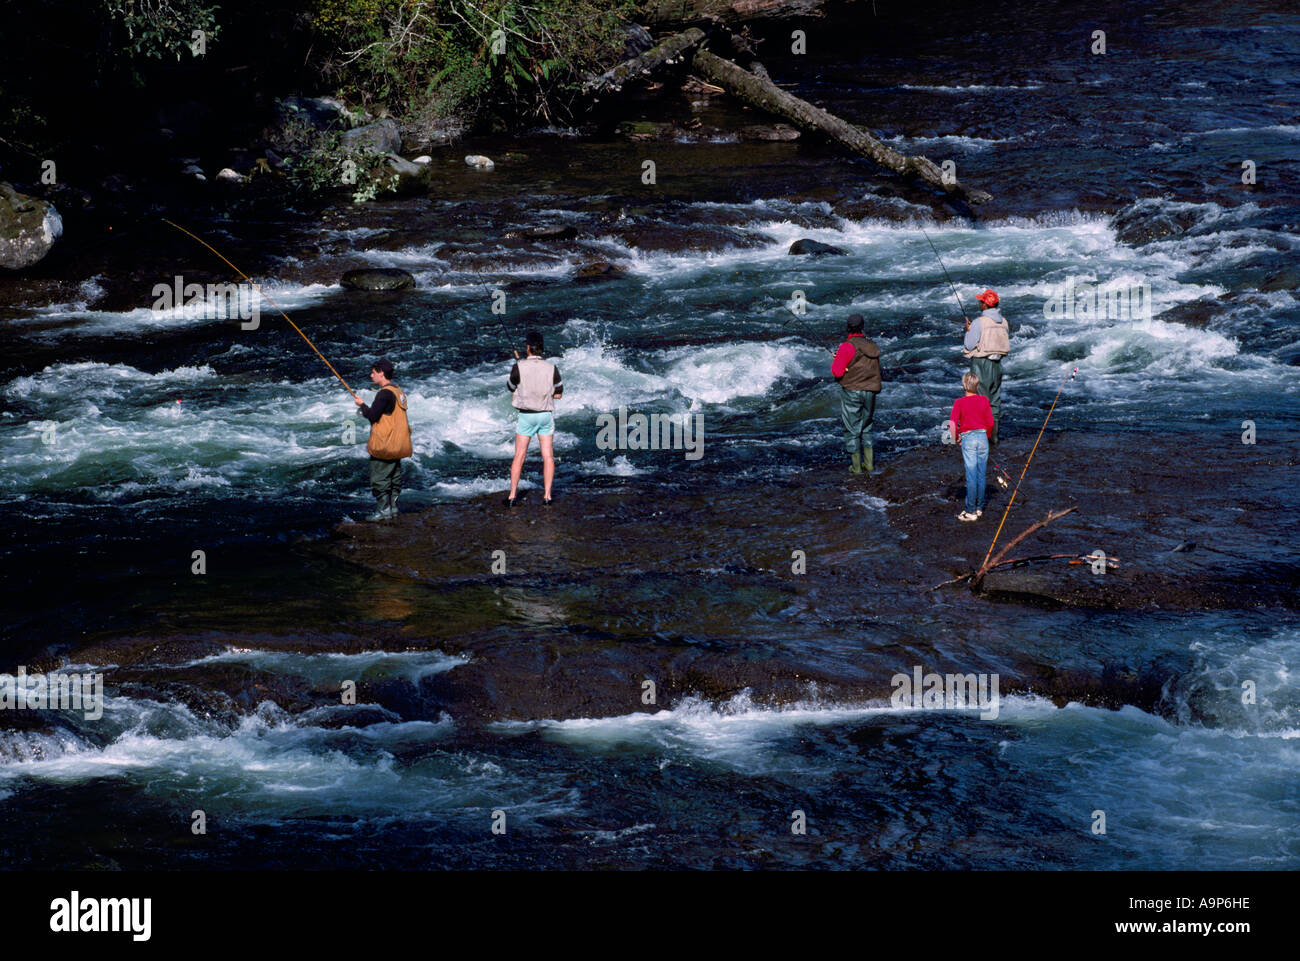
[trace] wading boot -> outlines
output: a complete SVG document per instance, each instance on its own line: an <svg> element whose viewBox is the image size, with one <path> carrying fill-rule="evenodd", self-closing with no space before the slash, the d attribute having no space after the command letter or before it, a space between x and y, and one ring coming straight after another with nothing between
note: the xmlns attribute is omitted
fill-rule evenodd
<svg viewBox="0 0 1300 961"><path fill-rule="evenodd" d="M387 498L386 515L386 519L395 519L398 515L397 502L399 493L390 493Z"/></svg>
<svg viewBox="0 0 1300 961"><path fill-rule="evenodd" d="M873 469L873 447L866 447L863 451L863 469L865 473L871 473Z"/></svg>
<svg viewBox="0 0 1300 961"><path fill-rule="evenodd" d="M377 499L377 506L375 512L365 518L368 521L375 522L387 519L387 500L386 496L382 496Z"/></svg>
<svg viewBox="0 0 1300 961"><path fill-rule="evenodd" d="M852 463L848 471L852 474L862 474L862 465L860 453L854 452L851 456Z"/></svg>

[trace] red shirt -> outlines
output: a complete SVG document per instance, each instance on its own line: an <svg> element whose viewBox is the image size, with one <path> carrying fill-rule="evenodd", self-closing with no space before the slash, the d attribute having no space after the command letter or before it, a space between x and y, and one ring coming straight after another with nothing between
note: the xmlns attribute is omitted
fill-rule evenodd
<svg viewBox="0 0 1300 961"><path fill-rule="evenodd" d="M849 364L855 356L856 350L852 343L847 340L841 344L834 357L831 368L832 373L835 378L841 378L845 373ZM849 333L847 338L865 337L865 333Z"/></svg>
<svg viewBox="0 0 1300 961"><path fill-rule="evenodd" d="M982 428L987 432L992 432L994 425L993 416L989 399L981 395L965 395L954 402L950 416L955 436L960 437L963 433Z"/></svg>

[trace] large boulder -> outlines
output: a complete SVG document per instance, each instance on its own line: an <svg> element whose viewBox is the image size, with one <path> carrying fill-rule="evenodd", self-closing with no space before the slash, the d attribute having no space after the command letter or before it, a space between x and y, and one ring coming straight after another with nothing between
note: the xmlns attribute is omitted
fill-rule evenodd
<svg viewBox="0 0 1300 961"><path fill-rule="evenodd" d="M341 138L344 145L354 149L368 149L383 153L398 154L401 150L401 139L397 122L389 117L375 122L346 131Z"/></svg>
<svg viewBox="0 0 1300 961"><path fill-rule="evenodd" d="M835 246L821 243L810 239L805 238L795 241L788 250L789 255L804 255L813 256L836 255L846 255L847 251Z"/></svg>
<svg viewBox="0 0 1300 961"><path fill-rule="evenodd" d="M415 278L408 272L398 268L367 268L351 270L344 273L341 279L341 285L346 289L372 291L399 290L415 287Z"/></svg>
<svg viewBox="0 0 1300 961"><path fill-rule="evenodd" d="M19 193L10 184L0 182L0 268L16 270L31 266L44 258L62 233L62 220L53 205L45 201Z"/></svg>

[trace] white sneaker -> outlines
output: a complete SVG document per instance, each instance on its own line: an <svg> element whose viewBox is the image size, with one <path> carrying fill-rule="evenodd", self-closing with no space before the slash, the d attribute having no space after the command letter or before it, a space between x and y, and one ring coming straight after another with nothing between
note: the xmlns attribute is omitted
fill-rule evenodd
<svg viewBox="0 0 1300 961"><path fill-rule="evenodd" d="M974 511L974 516L977 518L981 517L983 512L982 509L981 509Z"/></svg>
<svg viewBox="0 0 1300 961"><path fill-rule="evenodd" d="M975 522L978 518L978 514L973 514L964 510L956 516L958 520L964 522Z"/></svg>

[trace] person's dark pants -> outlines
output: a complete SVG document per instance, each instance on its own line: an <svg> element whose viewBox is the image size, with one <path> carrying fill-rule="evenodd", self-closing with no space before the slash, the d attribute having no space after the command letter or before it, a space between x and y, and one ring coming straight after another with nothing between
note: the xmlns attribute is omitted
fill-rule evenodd
<svg viewBox="0 0 1300 961"><path fill-rule="evenodd" d="M989 358L973 357L970 360L970 370L976 374L980 382L979 393L989 399L994 421L994 427L989 439L991 444L998 443L1001 411L1000 394L1002 379L1001 360L996 361Z"/></svg>
<svg viewBox="0 0 1300 961"><path fill-rule="evenodd" d="M401 460L384 460L370 457L370 480L373 494L382 507L395 502L401 490L402 464Z"/></svg>
<svg viewBox="0 0 1300 961"><path fill-rule="evenodd" d="M864 390L852 390L842 388L840 402L846 452L851 456L865 452L873 447L871 431L877 392Z"/></svg>

